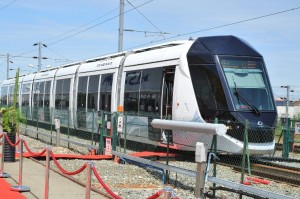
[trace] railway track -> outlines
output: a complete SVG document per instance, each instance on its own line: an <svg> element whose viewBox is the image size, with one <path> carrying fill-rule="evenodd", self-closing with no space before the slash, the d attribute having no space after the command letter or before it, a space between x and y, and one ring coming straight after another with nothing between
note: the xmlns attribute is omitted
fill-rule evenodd
<svg viewBox="0 0 300 199"><path fill-rule="evenodd" d="M253 157L250 159L251 165L250 164L251 170L251 174L253 174L264 178L273 179L271 180L287 183L294 186L300 186L300 167L290 166L285 165L284 163L292 163L296 165L300 165L300 160L298 159L272 158L274 157ZM236 170L241 171L241 156L237 156L234 158L235 160L233 164L232 160L232 156L228 156L224 155L220 156L220 160L219 164L232 167Z"/></svg>
<svg viewBox="0 0 300 199"><path fill-rule="evenodd" d="M298 169L287 168L280 166L257 164L252 164L251 167L251 173L262 177L266 177L270 179L287 183L294 185L300 186L300 169L296 170Z"/></svg>
<svg viewBox="0 0 300 199"><path fill-rule="evenodd" d="M293 149L293 152L300 153L300 145L295 145ZM282 151L283 145L278 143L277 142L276 147L275 149L281 151Z"/></svg>

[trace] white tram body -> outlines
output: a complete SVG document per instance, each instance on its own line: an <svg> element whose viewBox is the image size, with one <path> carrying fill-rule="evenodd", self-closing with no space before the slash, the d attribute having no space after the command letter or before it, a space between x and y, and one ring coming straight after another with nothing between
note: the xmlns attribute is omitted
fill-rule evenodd
<svg viewBox="0 0 300 199"><path fill-rule="evenodd" d="M249 153L258 154L272 153L275 145L273 131L268 129L274 127L277 115L269 80L262 56L246 42L234 36L219 36L215 37L205 37L194 40L179 41L138 49L128 52L113 54L49 69L25 76L20 79L19 99L21 111L27 110L28 117L33 119L38 116L41 121L49 122L55 118L50 118L50 110L54 110L54 117L61 117L61 124L67 124L76 129L84 128L91 129L92 111L100 110L113 112L118 111L118 107L122 106L129 115L126 121L132 125L127 125L127 139L142 143L163 146L165 139L164 131L157 130L153 133L149 126L152 118L171 118L175 120L199 122L212 122L215 117L230 127L228 133L217 138L217 150L233 153L242 153L243 147L243 132L236 131L246 128L241 124L234 123L250 121L249 140ZM212 141L212 136L190 132L172 131L172 147L179 150L194 150L197 142L203 142L209 147ZM14 84L13 79L3 82L1 91L2 105L10 105L12 88ZM39 115L33 114L35 110ZM67 110L68 115L64 115Z"/></svg>

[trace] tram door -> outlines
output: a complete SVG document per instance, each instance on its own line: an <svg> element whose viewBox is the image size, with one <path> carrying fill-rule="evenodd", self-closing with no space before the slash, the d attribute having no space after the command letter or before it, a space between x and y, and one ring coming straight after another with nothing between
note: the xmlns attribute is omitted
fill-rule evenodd
<svg viewBox="0 0 300 199"><path fill-rule="evenodd" d="M166 68L164 71L163 79L162 94L162 103L161 118L164 119L171 119L172 113L172 109L173 91L174 79L175 69L173 68Z"/></svg>
<svg viewBox="0 0 300 199"><path fill-rule="evenodd" d="M111 110L111 96L112 88L113 74L103 74L101 78L100 96L100 100L99 109L101 110L110 112Z"/></svg>
<svg viewBox="0 0 300 199"><path fill-rule="evenodd" d="M164 119L172 119L172 108L173 94L174 78L175 72L175 68L173 67L171 68L165 68L164 70L162 90L161 111L161 118ZM165 131L163 131L161 132L162 136L162 140L163 142L167 141L167 135ZM170 132L169 137L170 142L172 142L172 132L171 134Z"/></svg>

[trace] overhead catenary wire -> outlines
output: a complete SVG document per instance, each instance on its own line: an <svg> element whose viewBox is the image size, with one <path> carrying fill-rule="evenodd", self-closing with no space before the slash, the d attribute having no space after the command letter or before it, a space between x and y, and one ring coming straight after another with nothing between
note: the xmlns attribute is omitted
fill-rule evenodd
<svg viewBox="0 0 300 199"><path fill-rule="evenodd" d="M293 8L276 12L251 18L234 22L225 24L223 25L216 26L209 28L204 29L191 32L181 34L177 34L177 35L161 39L153 41L139 45L128 48L125 50L128 50L140 47L151 44L155 43L172 39L184 36L191 35L197 33L203 32L216 29L225 27L239 24L243 23L260 19L276 15L281 14L288 12L294 11L300 9L300 7L296 7L294 8Z"/></svg>
<svg viewBox="0 0 300 199"><path fill-rule="evenodd" d="M160 30L160 28L159 28L152 22L141 12L128 0L126 0L128 3L129 4L141 15L155 28L159 31L160 34L168 34ZM145 32L145 33L150 31L134 31L137 32ZM131 30L129 31L133 31L135 30ZM157 32L153 32L151 33L155 33Z"/></svg>
<svg viewBox="0 0 300 199"><path fill-rule="evenodd" d="M17 1L18 0L15 0L11 2L0 8L0 12L1 11L8 7Z"/></svg>
<svg viewBox="0 0 300 199"><path fill-rule="evenodd" d="M251 18L234 22L225 24L223 25L216 26L209 28L204 29L186 33L180 34L176 34L176 35L161 39L160 39L136 46L128 48L129 49L137 48L138 47L143 46L154 43L162 41L164 41L179 37L189 35L198 33L211 30L225 27L243 23L247 22L264 18L276 15L281 14L299 9L300 7L297 7L293 8L268 14ZM53 45L64 40L72 37L86 31L96 27L106 22L107 21L109 21L118 17L119 15L116 16L102 22L87 28L70 36L63 38L52 43L47 45ZM36 49L25 53L19 54L22 55L36 51ZM152 1L149 1L145 3L138 6L136 7L140 7ZM131 9L123 13L131 12L130 11L134 10L136 9Z"/></svg>
<svg viewBox="0 0 300 199"><path fill-rule="evenodd" d="M84 24L70 30L63 33L61 33L55 36L51 37L47 39L42 40L44 41L46 41L53 40L55 38L57 38L64 35L68 34L86 26L93 23L94 22L105 17L106 16L107 16L112 13L118 10L120 8L116 8L104 14L99 17L95 18L88 22ZM138 0L135 0L132 2L136 1Z"/></svg>
<svg viewBox="0 0 300 199"><path fill-rule="evenodd" d="M177 34L173 36L169 37L165 37L162 39L160 39L142 44L125 49L128 50L139 47L167 40L193 34L211 30L225 27L247 22L263 18L288 12L300 9L300 7L296 7L294 8L293 8L269 14L251 18L226 24L222 25L195 31L181 34ZM110 18L80 31L68 36L61 39L55 41L49 44L48 45L48 46L53 45L60 42L75 36L79 34L87 31L105 23L118 17L120 16L118 15L115 16ZM151 2L152 0L151 0L124 12L124 14L132 11ZM34 50L26 52L19 54L21 55L28 54L28 53L36 51L37 50ZM146 32L144 31L139 31L142 32ZM81 26L82 27L86 25Z"/></svg>
<svg viewBox="0 0 300 199"><path fill-rule="evenodd" d="M66 58L62 55L59 53L55 51L51 48L47 47L47 49L51 51L62 58L67 61L73 61Z"/></svg>
<svg viewBox="0 0 300 199"><path fill-rule="evenodd" d="M87 28L74 33L70 35L52 42L47 44L48 47L55 44L65 40L73 37L79 34L87 31L105 23L117 18L121 15L119 14L115 16L114 16L103 21ZM134 8L128 10L123 13L124 14L125 14L134 10L137 8L141 7L155 0L150 0L146 2L139 5ZM36 51L36 49L25 52L19 54L19 55L23 55ZM74 29L80 29L82 27L86 26L88 24L92 23L93 19L91 22L86 23L86 24L79 27ZM48 39L44 40L46 41L52 39L59 36L58 35ZM63 33L59 35L60 36L66 34L68 33L64 33ZM73 32L73 30L72 30L68 32Z"/></svg>
<svg viewBox="0 0 300 199"><path fill-rule="evenodd" d="M48 46L53 45L57 43L70 38L75 36L79 34L87 31L94 28L107 22L119 17L121 15L119 14L117 15L112 17L108 19L94 25L78 32L71 35L58 40L49 44L48 45ZM141 4L138 6L136 6L137 8L145 5L155 0L150 0L146 2L142 4ZM131 8L133 9L130 9L126 11L125 10L123 14L125 14L129 12L130 12L136 8Z"/></svg>

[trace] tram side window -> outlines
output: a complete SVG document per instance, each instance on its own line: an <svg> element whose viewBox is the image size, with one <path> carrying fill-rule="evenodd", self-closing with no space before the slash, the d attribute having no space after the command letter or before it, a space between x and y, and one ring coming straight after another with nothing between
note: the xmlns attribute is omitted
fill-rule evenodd
<svg viewBox="0 0 300 199"><path fill-rule="evenodd" d="M13 105L14 91L14 85L10 85L12 86L9 86L9 96L8 94L9 97L8 102L8 106L12 106Z"/></svg>
<svg viewBox="0 0 300 199"><path fill-rule="evenodd" d="M30 84L23 84L22 87L22 106L24 107L29 106L29 96L30 88Z"/></svg>
<svg viewBox="0 0 300 199"><path fill-rule="evenodd" d="M162 83L163 69L164 68L153 68L155 69L150 69L142 70L142 75L140 91L140 95L139 112L154 112L159 113L160 107L159 109L160 99L160 92Z"/></svg>
<svg viewBox="0 0 300 199"><path fill-rule="evenodd" d="M55 105L55 108L58 109L65 109L69 108L69 104L70 86L70 79L64 79L62 80L57 80L56 85Z"/></svg>
<svg viewBox="0 0 300 199"><path fill-rule="evenodd" d="M40 82L36 82L38 83L34 83L33 90L33 106L36 107L38 106L39 95L40 91Z"/></svg>
<svg viewBox="0 0 300 199"><path fill-rule="evenodd" d="M21 84L18 84L18 90L17 94L16 107L19 107L19 96L21 88Z"/></svg>
<svg viewBox="0 0 300 199"><path fill-rule="evenodd" d="M133 71L131 72L127 72L126 77L125 83L124 98L124 111L133 112L138 112L139 108L139 101L141 78L141 71Z"/></svg>
<svg viewBox="0 0 300 199"><path fill-rule="evenodd" d="M99 109L102 110L107 111L111 111L111 94L112 90L113 74L103 74L101 77L100 95L100 102Z"/></svg>
<svg viewBox="0 0 300 199"><path fill-rule="evenodd" d="M43 107L44 92L44 90L45 82L41 82L40 85L39 96L38 100L39 99L38 105L39 107Z"/></svg>
<svg viewBox="0 0 300 199"><path fill-rule="evenodd" d="M4 86L6 87L2 87L1 90L1 105L3 106L7 106L7 90L8 92L7 88L9 87Z"/></svg>
<svg viewBox="0 0 300 199"><path fill-rule="evenodd" d="M77 99L77 110L85 110L86 106L86 95L87 83L88 77L86 76L82 77L79 77L78 83L78 87L76 88L78 88Z"/></svg>
<svg viewBox="0 0 300 199"><path fill-rule="evenodd" d="M49 107L50 105L50 91L51 81L47 81L46 83L45 81L45 85L44 98L44 107Z"/></svg>
<svg viewBox="0 0 300 199"><path fill-rule="evenodd" d="M204 66L206 65L190 65L190 71L193 85L198 105L200 109L201 114L204 119L212 119L219 111L223 111L228 108L224 92L219 78L217 72L215 65Z"/></svg>
<svg viewBox="0 0 300 199"><path fill-rule="evenodd" d="M90 76L89 78L88 95L88 103L87 105L88 109L93 110L93 109L96 110L97 108L98 89L99 87L99 75L93 75L95 76Z"/></svg>

